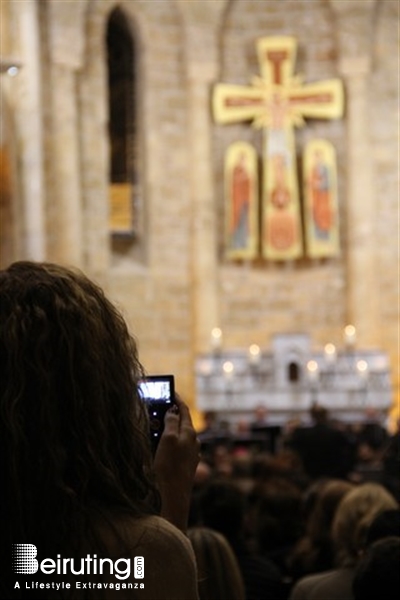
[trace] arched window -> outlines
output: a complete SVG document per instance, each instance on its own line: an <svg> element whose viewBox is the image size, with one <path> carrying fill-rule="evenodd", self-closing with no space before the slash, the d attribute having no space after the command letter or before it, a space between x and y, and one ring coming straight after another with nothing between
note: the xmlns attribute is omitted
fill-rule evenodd
<svg viewBox="0 0 400 600"><path fill-rule="evenodd" d="M121 9L117 7L110 13L107 30L108 83L109 97L109 128L110 150L110 229L113 234L131 237L137 235L138 220L138 179L137 146L136 94L135 85L135 44L127 19Z"/></svg>

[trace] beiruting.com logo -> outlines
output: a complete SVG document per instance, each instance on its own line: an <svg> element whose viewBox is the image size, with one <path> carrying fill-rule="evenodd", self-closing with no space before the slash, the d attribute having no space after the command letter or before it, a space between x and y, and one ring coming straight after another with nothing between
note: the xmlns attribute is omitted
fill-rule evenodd
<svg viewBox="0 0 400 600"><path fill-rule="evenodd" d="M13 544L12 549L12 560L13 570L15 573L26 574L32 574L38 572L38 561L36 560L37 550L35 545L29 544Z"/></svg>
<svg viewBox="0 0 400 600"><path fill-rule="evenodd" d="M99 558L96 554L77 559L69 558L63 558L59 553L55 559L46 558L41 561L37 560L37 547L32 544L12 544L12 569L15 574L28 575L40 572L45 575L85 575L85 582L75 581L76 589L144 589L144 583L117 582L113 583L97 582L87 582L87 575L113 575L120 580L125 580L131 576L131 558L120 558L114 561L109 558ZM40 582L25 582L26 589L41 588L68 589L72 586L70 582L64 583L56 582L46 583ZM135 579L144 579L144 556L135 556L133 562L134 570L133 574ZM19 582L15 582L15 588L20 588Z"/></svg>

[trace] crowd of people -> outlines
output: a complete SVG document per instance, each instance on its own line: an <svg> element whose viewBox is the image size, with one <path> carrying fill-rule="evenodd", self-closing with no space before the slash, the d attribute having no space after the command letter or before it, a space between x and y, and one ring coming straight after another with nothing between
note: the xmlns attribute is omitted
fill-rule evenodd
<svg viewBox="0 0 400 600"><path fill-rule="evenodd" d="M232 435L210 423L204 432L196 434L187 405L179 398L166 415L164 432L153 456L149 433L149 418L137 388L146 373L138 357L137 344L120 313L106 297L102 289L78 271L48 263L18 262L0 272L0 456L2 577L0 581L0 598L107 598L154 600L367 600L380 596L390 600L399 592L399 434L392 436L372 421L359 430L345 431L331 424L325 408L313 406L311 427L290 426L282 430L254 423L250 435ZM67 557L68 570L54 572L51 588L47 569L15 570L11 550L15 545L32 544L48 566L51 559ZM143 557L144 580L132 568L122 581L117 571L77 571L78 561L89 563L88 556L108 558L113 565ZM76 586L76 571L84 585Z"/></svg>
<svg viewBox="0 0 400 600"><path fill-rule="evenodd" d="M366 577L373 577L370 571L381 567L377 582L386 568L385 582L381 582L381 597L392 598L399 590L398 568L394 561L384 569L382 559L367 559L377 544L380 552L385 553L385 543L382 548L377 541L390 537L392 546L400 542L400 518L398 488L392 471L385 468L385 461L399 460L398 435L383 435L380 425L369 420L364 427L358 426L358 435L340 430L329 422L327 411L319 407L312 407L313 425L286 429L274 441L275 452L260 449L260 436L242 438L243 427L238 435L223 431L207 416L208 426L204 435L203 456L197 468L189 523L191 527L209 527L223 534L234 551L244 583L246 600L278 599L301 600L351 600L361 597L362 582L356 594L352 583L359 580L358 567L368 570ZM364 446L373 443L375 470L360 467L367 453ZM270 448L270 441L266 440L266 448ZM382 440L375 445L375 438Z"/></svg>

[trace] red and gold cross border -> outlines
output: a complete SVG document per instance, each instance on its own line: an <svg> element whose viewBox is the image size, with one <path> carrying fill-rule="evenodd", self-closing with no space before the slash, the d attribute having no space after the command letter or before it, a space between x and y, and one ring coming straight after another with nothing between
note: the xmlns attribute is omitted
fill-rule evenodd
<svg viewBox="0 0 400 600"><path fill-rule="evenodd" d="M301 77L293 75L297 44L295 38L288 36L280 37L262 38L257 41L257 51L260 65L261 77L254 77L251 86L216 84L213 94L213 113L216 121L225 124L244 121L252 121L253 126L264 129L264 144L262 198L261 202L263 215L262 236L262 253L267 259L284 260L300 257L303 248L294 135L293 128L304 126L306 117L333 119L343 115L343 90L342 81L335 79L303 85Z"/></svg>

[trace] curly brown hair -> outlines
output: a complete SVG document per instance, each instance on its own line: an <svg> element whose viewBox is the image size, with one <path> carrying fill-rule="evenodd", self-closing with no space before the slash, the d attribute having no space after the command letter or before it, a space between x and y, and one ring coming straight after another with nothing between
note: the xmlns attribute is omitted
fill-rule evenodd
<svg viewBox="0 0 400 600"><path fill-rule="evenodd" d="M102 290L82 273L52 263L16 262L0 273L0 363L2 367L0 382L0 504L2 543L11 551L11 543L36 543L46 555L68 549L79 552L79 545L91 535L97 539L93 520L113 512L139 517L157 511L159 498L152 475L150 445L147 433L147 414L138 393L137 383L145 374L138 357L137 345L120 313L105 296Z"/></svg>

